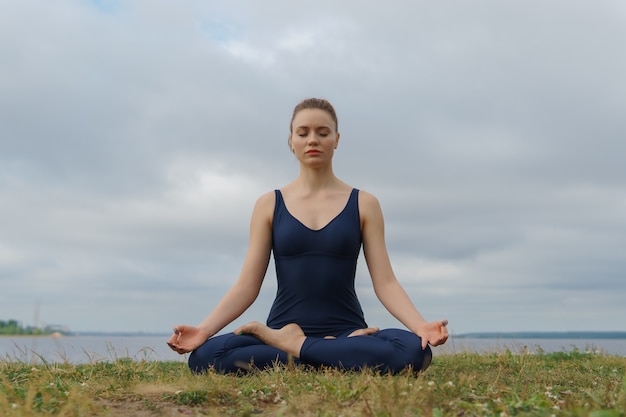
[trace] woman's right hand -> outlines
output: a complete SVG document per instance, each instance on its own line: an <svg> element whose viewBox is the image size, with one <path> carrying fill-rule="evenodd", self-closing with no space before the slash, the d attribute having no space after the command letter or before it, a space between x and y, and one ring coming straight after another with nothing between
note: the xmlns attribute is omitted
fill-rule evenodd
<svg viewBox="0 0 626 417"><path fill-rule="evenodd" d="M211 335L197 327L185 325L179 325L174 327L174 334L169 339L167 343L170 347L173 350L180 354L188 353L196 349L206 341Z"/></svg>

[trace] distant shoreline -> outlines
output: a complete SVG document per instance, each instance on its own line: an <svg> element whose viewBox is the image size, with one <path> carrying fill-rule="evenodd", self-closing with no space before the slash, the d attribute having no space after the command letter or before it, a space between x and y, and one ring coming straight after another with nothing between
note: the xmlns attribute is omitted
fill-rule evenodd
<svg viewBox="0 0 626 417"><path fill-rule="evenodd" d="M524 332L478 332L452 335L452 337L461 339L465 338L482 339L626 339L626 332L601 331L597 332L591 331L575 331L553 332L538 332L526 331Z"/></svg>
<svg viewBox="0 0 626 417"><path fill-rule="evenodd" d="M621 332L603 331L598 332L590 331L541 332L525 331L523 332L477 332L458 334L452 334L452 338L465 339L471 338L478 339L626 339L626 331ZM121 332L73 332L67 336L91 336L96 337L100 336L115 337L170 337L169 333L122 332Z"/></svg>
<svg viewBox="0 0 626 417"><path fill-rule="evenodd" d="M71 332L67 333L34 334L25 334L21 333L9 334L0 334L0 337L22 337L26 338L35 337L39 338L72 337L169 337L170 333L153 333L131 332Z"/></svg>
<svg viewBox="0 0 626 417"><path fill-rule="evenodd" d="M558 332L540 331L525 331L523 332L477 332L458 334L452 334L451 337L458 339L612 339L617 340L626 339L626 331L615 332L613 331L570 331ZM0 337L60 337L168 337L170 333L134 332L108 332L86 331L80 331L61 334L39 334L35 335L23 334L0 334Z"/></svg>

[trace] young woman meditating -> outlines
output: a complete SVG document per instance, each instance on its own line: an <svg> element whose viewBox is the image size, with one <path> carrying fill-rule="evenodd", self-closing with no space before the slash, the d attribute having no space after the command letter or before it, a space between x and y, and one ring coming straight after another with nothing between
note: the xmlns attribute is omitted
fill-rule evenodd
<svg viewBox="0 0 626 417"><path fill-rule="evenodd" d="M339 144L338 120L333 106L327 100L313 98L304 100L295 107L290 126L289 146L300 164L300 175L292 182L277 190L264 194L257 200L251 218L249 247L238 279L214 309L198 326L177 325L167 344L180 354L191 352L188 366L197 373L212 368L219 372L235 372L271 366L278 362L287 363L290 357L297 363L351 370L368 369L397 373L405 369L420 371L428 368L432 355L429 345L436 346L445 343L448 337L446 320L427 322L417 310L394 275L385 244L383 215L377 199L369 193L355 189L335 176L332 165L333 155ZM409 330L368 327L354 288L357 259L362 248L376 295L389 312ZM214 336L243 313L255 300L259 293L272 252L275 260L278 289L266 323L251 322L236 329L231 333Z"/></svg>

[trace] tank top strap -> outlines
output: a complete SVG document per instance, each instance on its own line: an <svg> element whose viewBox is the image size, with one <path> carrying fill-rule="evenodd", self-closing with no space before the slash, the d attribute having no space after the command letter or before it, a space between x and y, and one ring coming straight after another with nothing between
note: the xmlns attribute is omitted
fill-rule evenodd
<svg viewBox="0 0 626 417"><path fill-rule="evenodd" d="M283 197L281 192L279 189L275 189L275 197L274 218L278 218L278 213L286 210Z"/></svg>
<svg viewBox="0 0 626 417"><path fill-rule="evenodd" d="M359 208L358 199L359 189L353 188L347 205L346 210L350 212L350 216L356 224L360 234L360 212Z"/></svg>
<svg viewBox="0 0 626 417"><path fill-rule="evenodd" d="M358 210L359 207L358 202L358 197L359 189L355 188L353 188L350 195L348 203L349 206L354 207Z"/></svg>

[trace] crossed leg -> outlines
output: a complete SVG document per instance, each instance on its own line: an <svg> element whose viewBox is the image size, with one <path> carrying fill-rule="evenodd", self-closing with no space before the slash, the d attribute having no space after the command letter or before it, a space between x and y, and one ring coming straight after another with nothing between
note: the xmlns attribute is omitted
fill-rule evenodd
<svg viewBox="0 0 626 417"><path fill-rule="evenodd" d="M253 367L262 369L272 366L276 363L288 363L291 356L295 362L315 366L328 366L346 370L374 369L386 373L397 373L410 367L413 371L424 371L430 363L432 356L431 348L422 349L420 337L406 330L394 329L360 329L347 336L332 338L307 337L298 325L290 324L280 329L272 329L258 322L252 322L238 328L236 332L210 338L189 356L189 366L193 372L203 372L210 368L223 373L235 373L249 370Z"/></svg>
<svg viewBox="0 0 626 417"><path fill-rule="evenodd" d="M381 331L377 328L358 329L346 337L334 338L317 338L307 337L297 324L289 324L280 329L272 329L260 322L251 322L234 331L238 334L248 334L254 336L264 343L286 353L302 362L318 366L331 366L346 369L355 369L370 368L388 372L396 373L410 366L414 371L423 371L428 367L432 358L430 347L422 350L420 337L406 330L390 329Z"/></svg>

